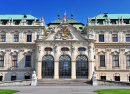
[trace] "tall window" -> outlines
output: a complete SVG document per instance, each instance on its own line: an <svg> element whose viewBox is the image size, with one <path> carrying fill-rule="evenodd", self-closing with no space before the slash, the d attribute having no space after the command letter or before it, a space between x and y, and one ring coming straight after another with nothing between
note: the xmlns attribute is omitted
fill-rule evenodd
<svg viewBox="0 0 130 94"><path fill-rule="evenodd" d="M130 55L128 55L127 57L127 61L129 68L130 66Z"/></svg>
<svg viewBox="0 0 130 94"><path fill-rule="evenodd" d="M0 56L0 67L4 67L4 56Z"/></svg>
<svg viewBox="0 0 130 94"><path fill-rule="evenodd" d="M13 67L17 67L17 56L13 56L12 59L12 65Z"/></svg>
<svg viewBox="0 0 130 94"><path fill-rule="evenodd" d="M113 34L112 37L113 42L117 42L118 40L117 34Z"/></svg>
<svg viewBox="0 0 130 94"><path fill-rule="evenodd" d="M104 35L99 35L99 42L104 42Z"/></svg>
<svg viewBox="0 0 130 94"><path fill-rule="evenodd" d="M130 40L130 34L126 34L126 42L129 42Z"/></svg>
<svg viewBox="0 0 130 94"><path fill-rule="evenodd" d="M14 35L14 42L19 42L19 35Z"/></svg>
<svg viewBox="0 0 130 94"><path fill-rule="evenodd" d="M31 65L31 56L26 56L26 62L25 66L28 67L32 66Z"/></svg>
<svg viewBox="0 0 130 94"><path fill-rule="evenodd" d="M104 55L100 55L100 67L105 67L105 56Z"/></svg>
<svg viewBox="0 0 130 94"><path fill-rule="evenodd" d="M5 35L1 35L1 42L5 42L6 38L6 36Z"/></svg>
<svg viewBox="0 0 130 94"><path fill-rule="evenodd" d="M120 56L116 55L114 56L113 57L114 63L114 67L119 67L119 57Z"/></svg>
<svg viewBox="0 0 130 94"><path fill-rule="evenodd" d="M32 36L31 35L27 35L27 42L31 42L32 40Z"/></svg>

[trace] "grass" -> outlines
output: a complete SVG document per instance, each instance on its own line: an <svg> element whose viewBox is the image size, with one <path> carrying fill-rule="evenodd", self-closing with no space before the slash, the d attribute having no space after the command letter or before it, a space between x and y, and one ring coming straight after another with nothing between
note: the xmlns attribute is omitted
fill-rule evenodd
<svg viewBox="0 0 130 94"><path fill-rule="evenodd" d="M10 90L4 89L0 89L0 94L12 94L18 92L20 91L14 90Z"/></svg>
<svg viewBox="0 0 130 94"><path fill-rule="evenodd" d="M130 89L99 89L101 90L96 90L93 92L97 92L99 94L130 94Z"/></svg>

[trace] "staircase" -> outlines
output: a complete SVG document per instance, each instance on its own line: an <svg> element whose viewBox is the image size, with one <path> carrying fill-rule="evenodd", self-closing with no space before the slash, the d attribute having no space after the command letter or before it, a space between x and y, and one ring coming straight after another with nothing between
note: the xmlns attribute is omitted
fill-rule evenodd
<svg viewBox="0 0 130 94"><path fill-rule="evenodd" d="M54 79L39 79L37 82L37 86L53 86L51 85L56 86L57 84L57 86L61 85L66 86L90 86L92 84L91 80L87 79L78 79L74 80L70 79L56 79L58 80Z"/></svg>

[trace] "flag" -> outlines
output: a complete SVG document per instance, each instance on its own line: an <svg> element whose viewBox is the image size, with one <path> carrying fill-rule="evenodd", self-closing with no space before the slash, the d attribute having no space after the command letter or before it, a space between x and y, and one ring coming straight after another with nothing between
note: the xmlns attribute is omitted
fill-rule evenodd
<svg viewBox="0 0 130 94"><path fill-rule="evenodd" d="M64 14L63 22L66 22L66 10Z"/></svg>

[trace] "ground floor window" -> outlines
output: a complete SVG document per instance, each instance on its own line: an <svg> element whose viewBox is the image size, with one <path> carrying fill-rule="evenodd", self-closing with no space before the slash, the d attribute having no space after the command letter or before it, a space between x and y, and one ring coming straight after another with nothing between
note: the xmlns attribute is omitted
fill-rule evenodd
<svg viewBox="0 0 130 94"><path fill-rule="evenodd" d="M106 76L101 76L101 78L100 76L101 80L106 80Z"/></svg>
<svg viewBox="0 0 130 94"><path fill-rule="evenodd" d="M30 76L26 76L23 78L27 79L30 79Z"/></svg>
<svg viewBox="0 0 130 94"><path fill-rule="evenodd" d="M115 76L115 81L120 81L120 76Z"/></svg>
<svg viewBox="0 0 130 94"><path fill-rule="evenodd" d="M11 81L12 81L16 80L16 76L11 76Z"/></svg>
<svg viewBox="0 0 130 94"><path fill-rule="evenodd" d="M4 80L3 79L3 76L0 76L0 81Z"/></svg>
<svg viewBox="0 0 130 94"><path fill-rule="evenodd" d="M130 81L130 75L129 77L129 83Z"/></svg>

